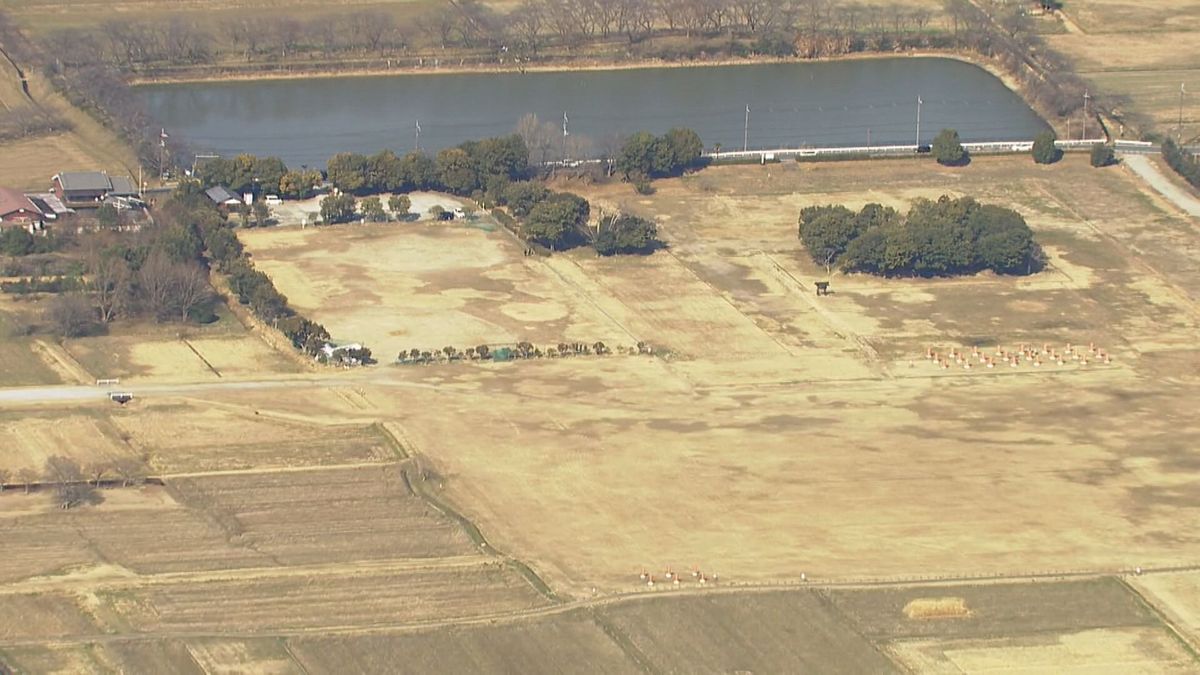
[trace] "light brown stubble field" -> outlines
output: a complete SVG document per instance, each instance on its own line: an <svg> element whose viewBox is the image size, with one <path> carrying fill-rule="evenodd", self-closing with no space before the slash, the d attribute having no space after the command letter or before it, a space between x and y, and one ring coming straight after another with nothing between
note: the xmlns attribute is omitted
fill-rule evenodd
<svg viewBox="0 0 1200 675"><path fill-rule="evenodd" d="M1124 169L1093 170L1075 155L1052 167L1034 167L1028 157L978 158L964 170L911 161L721 168L658 184L655 196L639 197L626 186L561 186L586 192L596 208L626 210L657 218L670 248L646 258L598 259L582 251L530 259L499 232L399 226L254 231L246 241L258 264L340 336L389 316L380 333L425 330L422 347L599 334L653 344L660 354L493 364L391 366L319 376L264 373L252 388L178 384L162 373L141 376L162 391L121 409L94 411L103 436L168 476L168 489L106 490L104 503L64 515L46 507L44 495L8 494L10 570L1 591L42 619L0 629L0 655L23 664L230 662L299 663L322 672L338 653L363 654L362 668L385 671L387 654L414 653L424 664L482 668L530 661L529 645L553 635L574 635L613 673L647 661L660 668L785 670L829 659L822 644L778 650L771 638L742 653L725 650L701 662L660 627L667 605L597 609L587 621L560 613L499 558L474 553L494 549L526 562L562 597L595 601L645 590L638 572L681 571L681 592L701 592L689 572L720 573L721 585L915 579L1193 565L1198 551L1193 449L1200 432L1190 413L1197 398L1196 297L1200 290L1195 225L1143 191ZM899 207L946 192L1018 207L1051 254L1049 268L1034 277L904 281L834 275L832 296L816 299L811 282L825 276L798 247L795 216L805 204L878 201ZM847 653L840 670L853 673L883 653L899 664L978 669L1020 658L1045 669L1080 659L1100 667L1175 669L1188 658L1152 617L1138 616L1056 625L1039 635L997 629L881 632ZM996 371L933 370L922 357L926 347L1070 342L1110 349L1114 364ZM698 645L731 640L721 618L740 611L795 616L798 631L865 632L866 620L844 607L831 614L804 598L738 596L728 604L697 600L684 627ZM478 526L490 545L477 547L430 503L412 498L399 469ZM930 596L961 595L981 617L996 616L985 593L936 587ZM108 631L142 633L137 642L83 647ZM884 617L906 620L893 597L864 599ZM287 651L246 640L248 635L289 635ZM268 598L287 593L312 608L299 613ZM201 644L189 635L221 633L220 623L240 632ZM1065 590L1068 598L1101 598L1096 590ZM72 635L51 649L39 635ZM66 415L75 407L46 405L45 415ZM209 606L217 597L228 611L218 619ZM465 649L457 662L440 654Z"/></svg>
<svg viewBox="0 0 1200 675"><path fill-rule="evenodd" d="M1193 224L1142 192L1121 168L1093 171L1080 156L1046 169L1016 158L978 158L969 170L945 170L910 161L710 169L687 179L663 182L654 197L637 197L624 185L590 191L595 204L657 217L672 248L645 259L597 259L578 252L530 261L515 254L486 273L548 267L565 287L551 299L576 306L574 324L605 325L671 352L669 360L626 357L503 365L417 368L396 375L433 385L433 390L368 386L365 396L382 409L399 408L409 441L447 479L446 491L504 550L519 551L557 588L628 587L641 567L701 565L740 580L775 581L799 577L870 578L1122 568L1192 562L1199 533L1178 518L1178 508L1192 509L1189 449L1200 434L1188 413L1196 398L1197 273ZM1026 279L894 280L838 276L834 295L815 301L810 283L825 274L806 259L795 236L795 215L805 204L875 200L901 207L917 195L968 194L1021 209L1051 253L1049 270ZM335 239L331 279L314 267L300 286L294 273L279 276L284 294L353 278L385 295L388 269L406 267L405 250L432 266L426 232L396 229L358 243L354 231ZM1019 343L1096 344L1112 352L1115 363L995 372L933 371L922 358L926 347L1014 346ZM315 255L311 247L271 246L298 234L257 231L248 246L265 270L293 269ZM446 275L426 274L422 294L478 284L458 247L448 252ZM529 300L507 289L485 306L456 306L476 320ZM338 311L354 316L353 295L344 295ZM363 312L375 313L376 298L364 295Z"/></svg>

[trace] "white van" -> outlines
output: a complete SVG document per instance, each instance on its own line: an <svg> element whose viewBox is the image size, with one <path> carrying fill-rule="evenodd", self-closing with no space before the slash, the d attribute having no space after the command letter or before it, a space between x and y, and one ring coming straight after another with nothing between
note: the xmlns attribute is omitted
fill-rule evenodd
<svg viewBox="0 0 1200 675"><path fill-rule="evenodd" d="M277 195L267 195L265 198L265 203L269 206L278 206L282 204L281 198Z"/></svg>

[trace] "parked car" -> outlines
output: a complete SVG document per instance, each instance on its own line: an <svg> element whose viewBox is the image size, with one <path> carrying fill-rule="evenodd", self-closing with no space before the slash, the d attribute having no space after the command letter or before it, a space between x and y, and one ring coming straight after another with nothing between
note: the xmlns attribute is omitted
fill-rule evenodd
<svg viewBox="0 0 1200 675"><path fill-rule="evenodd" d="M278 206L282 204L282 199L277 195L267 195L265 198L265 203L269 206Z"/></svg>

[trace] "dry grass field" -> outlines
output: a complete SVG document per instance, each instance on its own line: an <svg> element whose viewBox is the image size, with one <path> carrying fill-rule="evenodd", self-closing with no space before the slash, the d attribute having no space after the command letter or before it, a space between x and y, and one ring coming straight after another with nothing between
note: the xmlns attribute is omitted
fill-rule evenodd
<svg viewBox="0 0 1200 675"><path fill-rule="evenodd" d="M47 618L0 628L0 659L22 670L217 669L246 660L267 670L327 672L347 663L360 670L579 670L586 653L600 672L782 672L822 666L844 671L987 670L1010 662L1046 672L1080 662L1086 670L1185 671L1192 657L1145 604L1112 579L988 584L986 577L1150 569L1136 587L1170 621L1182 626L1194 593L1151 588L1156 568L1194 565L1200 540L1196 470L1200 266L1195 224L1146 191L1121 167L1095 171L1078 155L1044 168L1023 156L979 158L957 171L918 161L724 167L657 184L654 196L636 196L628 186L561 186L586 193L597 207L655 217L670 248L645 258L600 259L581 251L529 259L501 232L419 225L253 230L246 243L283 293L341 337L363 338L386 361L399 347L580 339L654 344L657 355L289 373L252 358L231 378L164 365L141 373L143 395L124 408L48 403L11 409L15 456L32 458L53 444L128 453L166 477L167 487L103 490L101 503L61 513L42 492L0 494L0 529L7 539L0 592ZM947 192L1019 208L1049 252L1047 269L1033 277L889 280L833 274L831 296L816 298L812 283L825 277L796 241L797 211L809 204L880 202L898 207ZM1114 362L988 370L935 370L923 357L927 348L1068 344L1102 346ZM108 363L137 363L136 342L118 334L86 355L74 341L67 349L91 371L106 346ZM194 337L199 351L220 358L224 336ZM687 572L721 575L714 593ZM828 589L826 582L899 585ZM684 574L677 589L662 576L669 567ZM644 569L660 580L653 591L638 576ZM131 641L97 641L112 632Z"/></svg>
<svg viewBox="0 0 1200 675"><path fill-rule="evenodd" d="M1200 2L1193 0L1071 0L1064 10L1082 32L1071 32L1047 37L1049 44L1072 59L1077 70L1103 93L1128 97L1127 104L1120 106L1124 111L1149 122L1149 127L1160 132L1175 132L1179 114L1179 87L1182 82L1192 94L1185 99L1184 120L1184 137L1190 139L1200 134L1200 118L1197 114L1196 93L1200 90Z"/></svg>

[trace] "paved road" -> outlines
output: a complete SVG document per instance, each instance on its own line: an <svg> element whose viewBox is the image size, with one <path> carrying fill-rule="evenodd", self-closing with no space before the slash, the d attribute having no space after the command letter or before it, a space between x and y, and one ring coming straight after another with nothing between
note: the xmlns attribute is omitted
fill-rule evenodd
<svg viewBox="0 0 1200 675"><path fill-rule="evenodd" d="M1161 172L1151 158L1144 155L1122 154L1122 162L1152 187L1185 212L1196 218L1200 218L1200 199L1175 184Z"/></svg>

